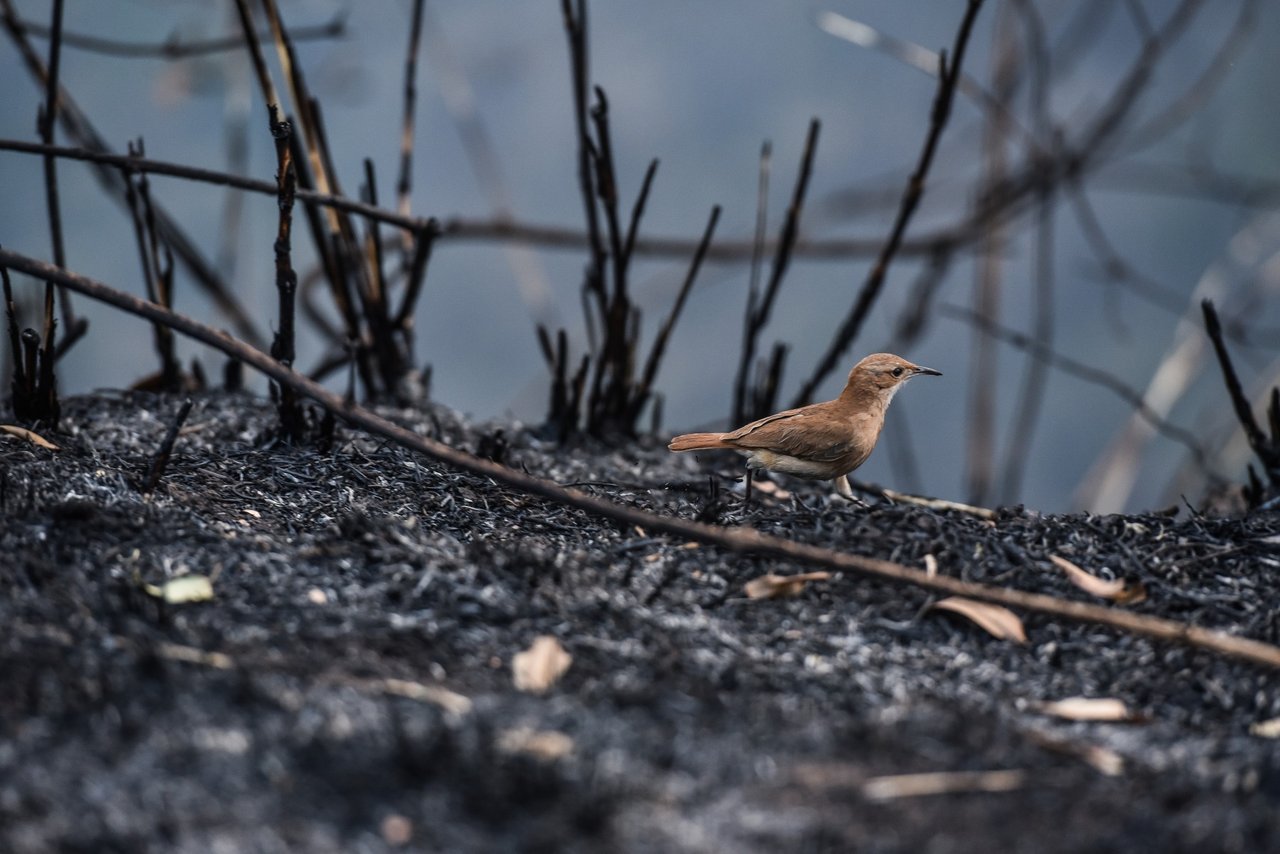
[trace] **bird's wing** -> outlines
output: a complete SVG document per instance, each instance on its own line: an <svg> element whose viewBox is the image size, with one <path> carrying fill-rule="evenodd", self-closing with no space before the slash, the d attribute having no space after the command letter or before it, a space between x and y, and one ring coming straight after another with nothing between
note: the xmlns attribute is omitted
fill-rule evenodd
<svg viewBox="0 0 1280 854"><path fill-rule="evenodd" d="M819 405L780 412L757 421L722 436L726 444L745 449L760 449L812 461L834 461L851 454L852 437L848 426L830 417Z"/></svg>

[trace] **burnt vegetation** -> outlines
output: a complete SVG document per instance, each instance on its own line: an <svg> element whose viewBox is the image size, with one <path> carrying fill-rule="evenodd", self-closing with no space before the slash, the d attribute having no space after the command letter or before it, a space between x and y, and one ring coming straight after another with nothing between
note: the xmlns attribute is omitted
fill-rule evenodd
<svg viewBox="0 0 1280 854"><path fill-rule="evenodd" d="M1206 66L1173 98L1141 111L1137 105L1207 3L1182 0L1155 18L1139 3L1087 3L1051 28L1032 0L957 3L953 40L937 54L878 33L873 45L934 79L911 162L884 192L859 187L826 199L826 209L871 204L886 224L871 238L808 239L822 121L809 122L784 215L770 224L771 142L762 143L753 234L724 237L713 201L701 231L676 238L650 237L645 210L664 188L658 164L619 161L614 118L628 107L593 82L588 0L561 0L572 146L583 224L560 229L501 213L486 221L415 213L412 179L421 52L434 36L425 0L408 7L401 111L386 123L400 153L391 193L372 156L341 163L297 43L340 37L373 7L314 27L289 27L276 0L233 0L237 33L223 38L128 44L65 29L62 0L38 23L0 0L0 26L42 93L34 140L0 140L0 157L40 159L51 256L0 246L9 417L0 433L0 545L16 558L0 572L0 663L17 675L0 712L0 829L10 846L145 847L160 837L190 846L399 847L411 840L465 849L693 849L709 838L742 851L857 846L870 838L882 805L930 793L1017 793L973 807L992 841L1070 815L1063 848L1205 843L1223 816L1240 851L1275 845L1276 764L1250 736L1280 728L1273 673L1280 667L1280 613L1265 597L1280 561L1280 389L1240 378L1271 334L1251 317L1263 285L1203 302L1148 277L1113 242L1088 199L1089 182L1187 124L1243 49L1261 0L1241 0ZM758 507L743 507L728 475L691 470L650 440L662 424L662 367L709 264L724 263L743 294L741 334L723 411L736 424L809 402L856 347L894 272L915 271L890 341L907 348L947 321L972 330L963 504L859 485L877 504L856 510L773 484ZM432 255L458 240L572 250L583 259L572 289L583 327L530 321L547 373L547 411L538 429L470 425L431 397L432 371L463 371L465 362L423 365L414 323L452 283L432 274ZM171 61L232 50L248 58L256 84L254 132L274 143L275 175L250 176L150 158L140 137L116 152L60 79L67 49ZM1054 237L1066 220L1086 236L1096 270L1118 292L1182 317L1218 358L1222 388L1255 461L1239 487L1223 475L1234 434L1186 427L1174 407L1208 357L1171 347L1145 390L1060 345L1054 308L1062 276ZM1168 479L1176 496L1212 494L1231 512L1218 519L1209 500L1139 516L1044 516L1017 506L1049 379L1061 374L1124 404L1131 423L1079 487L1087 503L1126 502L1133 484L1122 475L1155 436L1178 447L1183 467ZM157 366L123 394L59 399L59 362L92 332L75 307L85 297L147 321ZM209 235L191 235L167 209L156 175L275 202L271 257L212 263ZM65 161L83 162L132 227L139 276L125 288L67 264ZM789 385L797 348L770 328L797 261L832 257L857 272L811 368ZM1051 115L1055 76L1113 14L1139 35L1131 64L1091 112ZM978 115L980 165L926 229L915 224L961 104ZM507 669L515 653L541 634L559 635L574 658L554 706L512 688ZM1121 696L1151 728L1101 732L1044 723L1037 704L1089 693ZM1253 209L1274 206L1280 192L1207 168L1135 178ZM641 316L641 259L679 260L684 274L657 318ZM918 850L936 842L921 829L957 818L942 802L895 813L901 831L885 847ZM81 827L76 800L48 796L75 785L84 754L90 786L120 793ZM246 305L242 279L274 283L274 311L261 317ZM972 37L990 24L990 79L973 70ZM239 393L245 368L267 377L271 406ZM185 337L222 362L219 374L177 355ZM1032 282L1014 299L1009 257L1031 257ZM173 798L159 783L194 756L200 761ZM215 309L207 319L178 311L185 288ZM948 298L958 267L974 271L971 299ZM229 781L230 813L197 791ZM134 749L146 762L123 769L101 754ZM298 365L302 337L322 342L314 364ZM326 779L337 769L359 792L344 799ZM825 14L818 24L833 34L866 33ZM1018 394L1003 410L992 390L997 375ZM894 463L905 482L916 465L907 442ZM167 584L190 576L209 584L193 593ZM224 249L241 225L229 204ZM972 684L954 674L976 660ZM1053 567L1074 566L1076 588Z"/></svg>

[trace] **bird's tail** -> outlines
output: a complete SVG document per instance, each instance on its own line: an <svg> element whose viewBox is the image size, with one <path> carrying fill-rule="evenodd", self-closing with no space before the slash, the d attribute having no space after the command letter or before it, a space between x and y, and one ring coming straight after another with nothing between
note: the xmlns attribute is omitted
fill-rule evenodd
<svg viewBox="0 0 1280 854"><path fill-rule="evenodd" d="M685 434L674 437L669 444L669 450L677 452L697 450L705 450L728 447L723 440L723 433L711 432Z"/></svg>

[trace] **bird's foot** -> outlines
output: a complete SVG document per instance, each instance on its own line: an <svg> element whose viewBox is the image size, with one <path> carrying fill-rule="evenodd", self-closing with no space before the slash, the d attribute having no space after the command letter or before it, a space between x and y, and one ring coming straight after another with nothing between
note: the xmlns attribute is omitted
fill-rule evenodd
<svg viewBox="0 0 1280 854"><path fill-rule="evenodd" d="M854 495L853 491L848 480L847 475L842 475L832 481L839 496L856 506L862 508L870 507L866 502Z"/></svg>

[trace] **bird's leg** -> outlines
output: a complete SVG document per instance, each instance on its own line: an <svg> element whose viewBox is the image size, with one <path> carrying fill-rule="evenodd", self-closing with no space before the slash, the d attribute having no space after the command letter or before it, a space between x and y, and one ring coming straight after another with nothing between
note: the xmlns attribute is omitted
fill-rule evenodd
<svg viewBox="0 0 1280 854"><path fill-rule="evenodd" d="M744 509L750 506L753 490L753 469L747 466L744 478L744 501L743 505Z"/></svg>
<svg viewBox="0 0 1280 854"><path fill-rule="evenodd" d="M865 501L855 496L848 481L847 474L838 477L833 480L837 493L844 498L855 505L863 508L868 507Z"/></svg>

